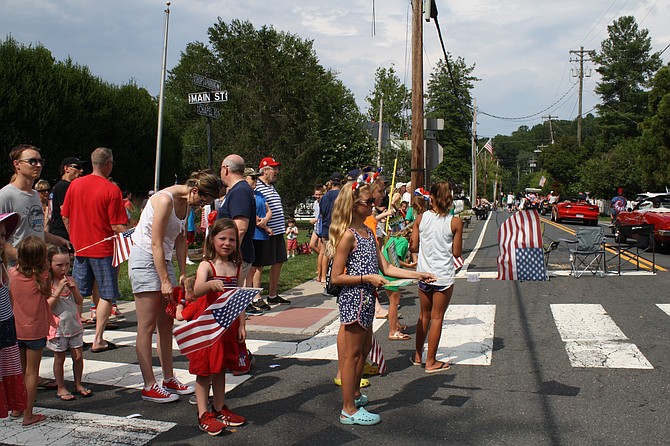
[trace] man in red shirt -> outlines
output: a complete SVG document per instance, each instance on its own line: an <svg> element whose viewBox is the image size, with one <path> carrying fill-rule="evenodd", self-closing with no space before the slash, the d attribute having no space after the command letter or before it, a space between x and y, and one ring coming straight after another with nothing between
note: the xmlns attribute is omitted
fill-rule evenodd
<svg viewBox="0 0 670 446"><path fill-rule="evenodd" d="M61 214L75 251L73 275L82 295L87 296L93 295L94 284L97 284L99 296L93 296L94 304L97 308L95 338L90 352L101 352L115 348L114 344L103 339L103 333L109 318L113 302L120 297L118 287L118 267L112 267L113 247L112 236L118 232L122 232L126 229L127 219L120 188L108 180L113 167L113 156L110 149L101 147L94 150L91 156L93 170L92 174L74 180L69 187L61 210Z"/></svg>

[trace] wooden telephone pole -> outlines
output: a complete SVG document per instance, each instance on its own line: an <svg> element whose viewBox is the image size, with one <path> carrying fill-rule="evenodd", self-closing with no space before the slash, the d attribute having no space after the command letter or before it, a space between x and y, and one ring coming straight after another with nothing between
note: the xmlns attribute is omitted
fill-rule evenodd
<svg viewBox="0 0 670 446"><path fill-rule="evenodd" d="M423 98L423 14L422 1L418 0L413 0L412 41L412 132L411 144L412 148L411 165L411 182L414 187L426 187L425 180L424 139Z"/></svg>
<svg viewBox="0 0 670 446"><path fill-rule="evenodd" d="M584 66L585 61L590 61L593 59L585 59L584 56L586 55L591 57L596 54L594 50L584 50L582 45L579 50L572 50L568 53L578 55L580 59L571 59L571 62L579 62L578 76L579 78L579 88L578 111L578 146L582 147L582 96L583 92Z"/></svg>

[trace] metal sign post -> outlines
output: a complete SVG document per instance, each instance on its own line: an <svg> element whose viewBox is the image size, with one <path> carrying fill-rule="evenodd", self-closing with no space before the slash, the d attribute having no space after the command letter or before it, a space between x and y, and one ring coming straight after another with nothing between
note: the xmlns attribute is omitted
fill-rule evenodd
<svg viewBox="0 0 670 446"><path fill-rule="evenodd" d="M192 74L192 81L194 85L208 89L209 91L189 93L188 98L189 105L196 105L196 113L207 118L206 127L209 170L213 170L213 159L212 148L211 127L212 119L216 119L220 117L220 110L205 104L226 102L228 99L228 95L227 91L221 89L221 82L198 74Z"/></svg>

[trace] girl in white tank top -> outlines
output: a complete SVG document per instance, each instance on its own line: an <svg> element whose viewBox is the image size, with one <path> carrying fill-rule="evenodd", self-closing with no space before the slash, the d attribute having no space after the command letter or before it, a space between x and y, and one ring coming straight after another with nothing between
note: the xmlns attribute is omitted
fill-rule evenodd
<svg viewBox="0 0 670 446"><path fill-rule="evenodd" d="M430 191L430 201L433 208L417 217L411 237L410 252L418 252L417 272L428 272L434 274L438 279L432 283L419 282L420 314L416 329L416 350L411 360L414 365L421 365L425 339L428 337L428 346L425 365L426 374L449 370L449 363L436 361L437 346L441 335L443 319L453 293L454 275L454 258L462 255L462 222L459 218L450 216L449 211L452 205L452 193L448 182L439 182L432 185ZM434 319L440 319L439 323L430 323Z"/></svg>

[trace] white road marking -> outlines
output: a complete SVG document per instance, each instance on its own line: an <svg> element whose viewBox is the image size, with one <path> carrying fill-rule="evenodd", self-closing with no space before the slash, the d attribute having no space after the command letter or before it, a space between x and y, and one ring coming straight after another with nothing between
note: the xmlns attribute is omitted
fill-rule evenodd
<svg viewBox="0 0 670 446"><path fill-rule="evenodd" d="M491 365L493 346L496 305L451 305L448 309L443 322L442 334L438 347L436 358L441 361L447 361L451 364L468 365Z"/></svg>
<svg viewBox="0 0 670 446"><path fill-rule="evenodd" d="M117 445L130 446L140 446L146 444L158 435L171 429L176 423L134 418L130 419L124 417L35 407L35 413L47 415L47 420L30 427L23 427L21 419L15 420L8 418L0 419L0 440L3 444L22 445L54 445L65 446L98 445L113 446Z"/></svg>
<svg viewBox="0 0 670 446"><path fill-rule="evenodd" d="M589 368L616 368L653 369L653 367L635 344L624 341L629 340L600 304L551 304L551 309L561 338L565 343L565 347L572 367Z"/></svg>
<svg viewBox="0 0 670 446"><path fill-rule="evenodd" d="M478 250L481 247L486 230L489 223L491 219L493 213L489 213L489 215L485 222L479 237L475 246L468 256L464 261L463 266L459 272L455 277L458 278L465 278L469 266L472 260L475 257Z"/></svg>
<svg viewBox="0 0 670 446"><path fill-rule="evenodd" d="M658 307L667 314L670 315L670 304L656 304L657 306Z"/></svg>

